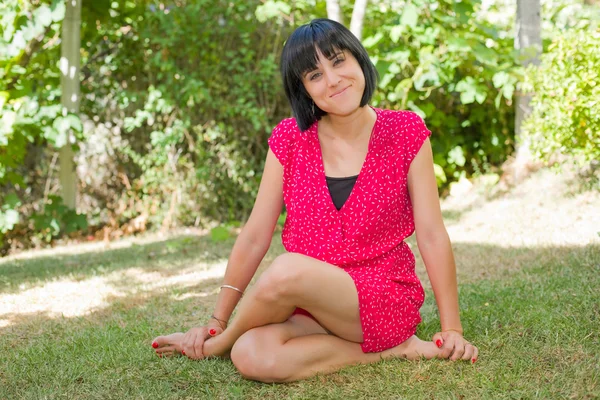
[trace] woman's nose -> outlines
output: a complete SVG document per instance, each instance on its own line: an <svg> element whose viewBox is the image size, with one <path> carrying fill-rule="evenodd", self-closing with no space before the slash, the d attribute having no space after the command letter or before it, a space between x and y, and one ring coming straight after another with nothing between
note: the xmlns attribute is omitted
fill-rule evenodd
<svg viewBox="0 0 600 400"><path fill-rule="evenodd" d="M341 80L341 79L338 74L332 71L330 71L326 73L326 79L328 86L336 86Z"/></svg>

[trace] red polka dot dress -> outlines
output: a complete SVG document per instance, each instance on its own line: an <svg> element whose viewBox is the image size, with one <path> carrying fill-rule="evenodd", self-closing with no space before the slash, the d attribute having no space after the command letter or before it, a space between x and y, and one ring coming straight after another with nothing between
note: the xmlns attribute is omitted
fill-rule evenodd
<svg viewBox="0 0 600 400"><path fill-rule="evenodd" d="M350 275L356 285L364 341L361 345L363 352L379 352L398 345L412 336L421 320L419 310L424 300L424 291L415 271L415 257L404 240L414 232L414 219L407 184L409 166L426 139L431 133L417 114L409 111L394 111L374 108L377 118L371 134L366 158L352 191L340 211L334 204L327 185L318 132L318 121L302 133L293 118L285 119L275 127L268 141L270 148L284 167L283 192L287 215L282 234L282 244L288 252L300 253L340 267Z"/></svg>

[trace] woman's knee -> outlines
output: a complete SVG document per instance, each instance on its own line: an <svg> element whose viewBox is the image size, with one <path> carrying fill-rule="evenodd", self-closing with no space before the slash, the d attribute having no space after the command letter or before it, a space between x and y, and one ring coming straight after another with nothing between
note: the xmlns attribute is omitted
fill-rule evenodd
<svg viewBox="0 0 600 400"><path fill-rule="evenodd" d="M303 277L303 263L300 255L293 253L284 253L276 258L271 265L262 275L257 284L259 289L257 293L258 295L275 301L279 300L284 296L288 297L294 294L295 290L299 287L300 281Z"/></svg>
<svg viewBox="0 0 600 400"><path fill-rule="evenodd" d="M282 345L277 341L261 336L260 327L249 331L244 334L237 340L232 349L230 355L232 361L237 370L244 378L264 382L285 382L289 377L288 368L279 361L277 347Z"/></svg>

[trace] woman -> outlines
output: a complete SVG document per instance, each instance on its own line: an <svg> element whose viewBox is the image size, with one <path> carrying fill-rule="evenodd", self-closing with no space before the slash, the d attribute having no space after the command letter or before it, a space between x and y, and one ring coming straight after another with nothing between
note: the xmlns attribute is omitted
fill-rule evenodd
<svg viewBox="0 0 600 400"><path fill-rule="evenodd" d="M153 345L160 357L180 353L192 359L228 355L243 377L265 382L287 382L334 371L346 365L375 362L387 357L420 358L445 358L475 361L479 351L463 337L459 313L455 265L449 239L442 220L434 174L429 132L421 118L412 112L375 109L368 105L376 86L377 73L365 50L353 34L339 23L325 19L318 19L296 29L283 48L281 70L286 93L295 116L278 124L268 141L270 146L258 195L252 212L234 246L213 314L206 326L155 338ZM424 260L440 313L442 331L435 334L431 343L415 337L425 293L415 273L414 255L403 240L416 230L419 249ZM283 202L288 212L281 239L287 252L276 258L252 288L240 299L269 247ZM229 326L227 321L239 301L238 312Z"/></svg>

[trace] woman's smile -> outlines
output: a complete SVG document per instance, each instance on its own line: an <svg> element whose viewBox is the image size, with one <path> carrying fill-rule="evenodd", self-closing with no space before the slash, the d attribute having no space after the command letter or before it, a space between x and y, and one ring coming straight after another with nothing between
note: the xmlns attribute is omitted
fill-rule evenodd
<svg viewBox="0 0 600 400"><path fill-rule="evenodd" d="M335 98L341 95L346 92L347 89L353 85L350 85L340 91L337 92L330 96L330 98Z"/></svg>

